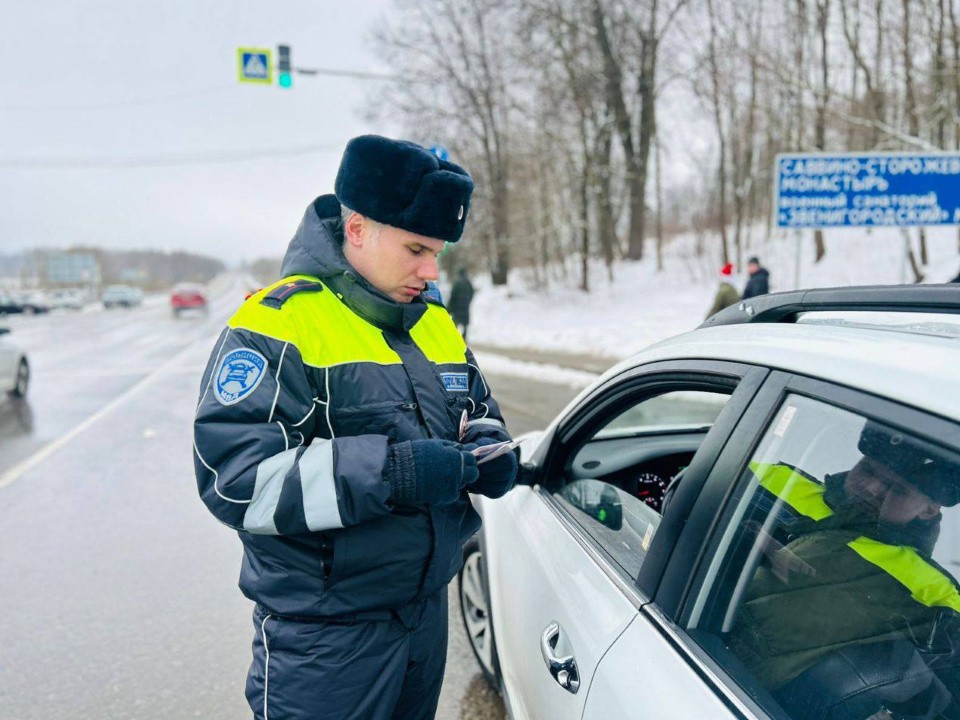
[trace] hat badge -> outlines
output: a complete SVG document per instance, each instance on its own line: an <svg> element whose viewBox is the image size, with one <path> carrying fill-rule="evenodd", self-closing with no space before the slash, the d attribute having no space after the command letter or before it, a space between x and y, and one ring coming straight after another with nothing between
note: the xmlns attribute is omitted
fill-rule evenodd
<svg viewBox="0 0 960 720"><path fill-rule="evenodd" d="M460 205L457 218L458 221L463 219L464 213L464 206Z"/></svg>

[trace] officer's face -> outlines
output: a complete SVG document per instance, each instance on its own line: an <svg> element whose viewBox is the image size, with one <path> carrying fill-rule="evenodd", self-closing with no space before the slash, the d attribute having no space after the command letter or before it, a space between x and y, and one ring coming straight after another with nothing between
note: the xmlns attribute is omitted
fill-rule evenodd
<svg viewBox="0 0 960 720"><path fill-rule="evenodd" d="M352 215L348 220L345 230L344 253L351 265L373 286L398 302L409 303L420 294L428 281L435 281L439 278L438 257L445 245L444 241L420 235L387 225L377 226L358 215Z"/></svg>
<svg viewBox="0 0 960 720"><path fill-rule="evenodd" d="M905 524L915 519L930 519L936 516L940 509L939 505L917 488L885 465L865 455L848 474L844 487L848 499L857 504L879 520L893 524Z"/></svg>

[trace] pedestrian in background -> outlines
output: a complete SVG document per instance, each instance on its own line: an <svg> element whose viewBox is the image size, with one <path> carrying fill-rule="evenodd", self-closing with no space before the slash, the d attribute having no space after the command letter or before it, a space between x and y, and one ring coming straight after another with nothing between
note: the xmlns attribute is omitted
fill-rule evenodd
<svg viewBox="0 0 960 720"><path fill-rule="evenodd" d="M244 549L239 588L255 604L253 656L245 693L256 720L400 720L429 720L435 716L445 665L447 641L447 584L462 566L463 546L481 525L467 492L499 497L513 486L518 466L513 452L480 464L471 450L510 438L488 385L446 310L420 294L438 275L437 257L447 243L461 239L474 183L465 170L410 142L364 135L348 142L335 183L335 195L322 195L310 205L284 257L281 281L254 294L239 308L218 340L203 378L195 425L195 466L200 496L217 519L237 530Z"/></svg>
<svg viewBox="0 0 960 720"><path fill-rule="evenodd" d="M747 270L749 277L743 292L742 299L746 299L757 296L769 293L769 271L761 266L758 257L753 256L748 259Z"/></svg>
<svg viewBox="0 0 960 720"><path fill-rule="evenodd" d="M447 306L448 310L463 338L467 340L467 332L470 319L470 306L474 293L474 289L468 277L466 268L462 267L457 270L457 277L452 286Z"/></svg>
<svg viewBox="0 0 960 720"><path fill-rule="evenodd" d="M734 268L732 263L727 263L720 269L719 285L711 307L706 314L706 318L710 317L721 310L740 301L740 296L733 284L733 270Z"/></svg>

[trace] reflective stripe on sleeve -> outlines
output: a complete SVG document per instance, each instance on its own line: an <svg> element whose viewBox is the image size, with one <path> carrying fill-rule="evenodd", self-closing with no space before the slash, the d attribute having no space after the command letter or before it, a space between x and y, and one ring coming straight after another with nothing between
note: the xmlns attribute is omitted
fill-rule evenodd
<svg viewBox="0 0 960 720"><path fill-rule="evenodd" d="M257 468L255 486L252 499L244 515L243 528L252 534L278 534L274 518L286 475L294 466L299 448L292 448L262 461Z"/></svg>
<svg viewBox="0 0 960 720"><path fill-rule="evenodd" d="M344 527L338 505L333 460L333 442L329 440L316 440L303 452L299 464L305 521L310 531L317 531Z"/></svg>

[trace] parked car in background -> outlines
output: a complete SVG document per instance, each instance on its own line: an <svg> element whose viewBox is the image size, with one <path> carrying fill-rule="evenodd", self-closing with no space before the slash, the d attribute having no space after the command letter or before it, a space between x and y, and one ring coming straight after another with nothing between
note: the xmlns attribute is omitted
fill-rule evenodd
<svg viewBox="0 0 960 720"><path fill-rule="evenodd" d="M960 403L960 286L927 286L826 289L759 296L721 311L690 332L652 346L606 372L543 431L522 438L520 482L500 499L472 496L484 524L468 546L457 584L465 629L484 675L500 689L513 720L628 720L634 718L708 718L712 720L847 720L960 717Z"/></svg>
<svg viewBox="0 0 960 720"><path fill-rule="evenodd" d="M142 291L138 288L126 285L110 285L105 288L101 296L101 300L105 308L122 307L135 307L140 305L142 301Z"/></svg>
<svg viewBox="0 0 960 720"><path fill-rule="evenodd" d="M22 308L23 314L37 314L49 312L50 308L49 299L43 291L37 290L30 290L17 292L15 296Z"/></svg>
<svg viewBox="0 0 960 720"><path fill-rule="evenodd" d="M50 307L53 309L59 309L80 310L86 305L87 295L85 291L79 288L64 288L51 291L49 298Z"/></svg>
<svg viewBox="0 0 960 720"><path fill-rule="evenodd" d="M4 392L14 397L21 398L25 397L28 389L30 377L30 368L26 353L12 342L9 338L10 328L0 327L0 392Z"/></svg>
<svg viewBox="0 0 960 720"><path fill-rule="evenodd" d="M179 283L172 290L170 298L171 307L175 316L179 316L182 312L192 310L207 311L207 301L204 286L194 283Z"/></svg>
<svg viewBox="0 0 960 720"><path fill-rule="evenodd" d="M0 292L0 315L11 314L18 314L23 312L23 306L13 295L4 292Z"/></svg>

